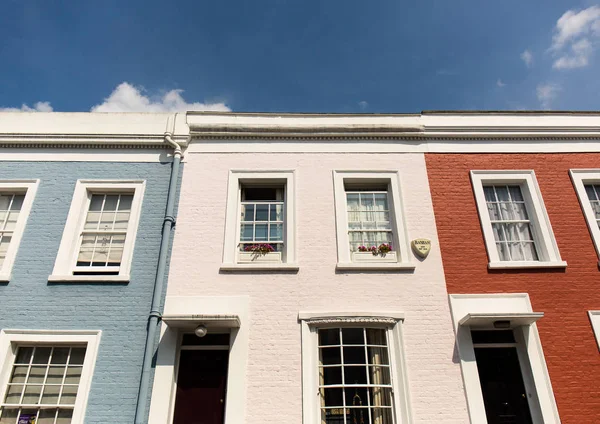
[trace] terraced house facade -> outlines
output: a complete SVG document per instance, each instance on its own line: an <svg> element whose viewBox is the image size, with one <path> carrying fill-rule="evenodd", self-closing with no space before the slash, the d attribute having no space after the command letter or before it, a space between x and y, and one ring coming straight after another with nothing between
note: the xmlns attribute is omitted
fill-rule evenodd
<svg viewBox="0 0 600 424"><path fill-rule="evenodd" d="M61 114L1 113L0 118L0 350L0 422L48 424L133 422L136 411L149 316L157 272L170 179L173 147L165 143L165 131L181 142L180 129L172 114Z"/></svg>
<svg viewBox="0 0 600 424"><path fill-rule="evenodd" d="M600 292L597 288L600 231L600 113L427 112L409 115L262 114L190 112L183 114L0 114L0 411L0 423L144 423L255 424L290 422L308 424L503 423L592 423L600 420L599 381Z"/></svg>

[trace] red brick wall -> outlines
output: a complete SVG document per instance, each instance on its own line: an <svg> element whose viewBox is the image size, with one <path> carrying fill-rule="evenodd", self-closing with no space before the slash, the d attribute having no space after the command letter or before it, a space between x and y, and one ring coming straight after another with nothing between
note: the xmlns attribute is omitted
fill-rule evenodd
<svg viewBox="0 0 600 424"><path fill-rule="evenodd" d="M600 273L597 256L569 172L570 168L600 168L600 154L426 154L426 160L448 289L448 293L486 293L525 292L529 294L534 311L544 312L546 316L537 323L561 419L564 424L600 423L600 355L587 313L588 310L600 310ZM501 169L534 170L538 181L562 259L568 263L566 270L531 270L487 271L488 260L470 179L469 170L484 170Z"/></svg>

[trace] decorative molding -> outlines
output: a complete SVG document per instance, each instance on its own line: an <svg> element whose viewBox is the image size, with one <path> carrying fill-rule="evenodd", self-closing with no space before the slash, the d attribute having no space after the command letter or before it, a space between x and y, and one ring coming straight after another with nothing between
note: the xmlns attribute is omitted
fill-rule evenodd
<svg viewBox="0 0 600 424"><path fill-rule="evenodd" d="M399 320L394 318L388 317L327 317L323 318L314 318L306 320L307 324L311 325L332 324L347 324L351 323L370 324L380 324L395 325Z"/></svg>

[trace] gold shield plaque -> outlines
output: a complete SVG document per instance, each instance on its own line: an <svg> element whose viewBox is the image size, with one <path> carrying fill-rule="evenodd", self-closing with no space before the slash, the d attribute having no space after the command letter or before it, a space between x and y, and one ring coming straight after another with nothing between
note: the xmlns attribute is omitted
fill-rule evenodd
<svg viewBox="0 0 600 424"><path fill-rule="evenodd" d="M413 250L416 255L422 258L426 258L431 250L431 240L423 238L418 238L420 239L415 239L411 241L411 246Z"/></svg>

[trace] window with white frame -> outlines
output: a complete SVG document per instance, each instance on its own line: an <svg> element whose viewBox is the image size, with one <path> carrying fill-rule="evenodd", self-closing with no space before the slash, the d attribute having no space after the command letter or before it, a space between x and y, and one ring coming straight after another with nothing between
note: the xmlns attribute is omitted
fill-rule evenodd
<svg viewBox="0 0 600 424"><path fill-rule="evenodd" d="M533 171L471 171L471 177L486 246L490 261L488 267L493 268L532 267L563 267L567 265L561 259L537 182Z"/></svg>
<svg viewBox="0 0 600 424"><path fill-rule="evenodd" d="M319 342L319 385L321 420L323 424L351 424L358 423L393 424L393 403L390 364L386 329L377 328L335 328L318 328Z"/></svg>
<svg viewBox="0 0 600 424"><path fill-rule="evenodd" d="M580 204L582 209L598 255L600 256L600 169L595 170L581 169L571 169L570 174L578 196Z"/></svg>
<svg viewBox="0 0 600 424"><path fill-rule="evenodd" d="M284 247L284 226L285 206L284 195L285 187L276 185L268 186L254 186L246 184L242 184L241 188L240 219L240 231L239 248L241 252L250 251L255 246L259 246L265 244L272 247L273 251L282 252Z"/></svg>
<svg viewBox="0 0 600 424"><path fill-rule="evenodd" d="M110 182L78 181L54 271L55 277L70 276L74 279L84 277L101 278L112 277L128 279L135 238L141 207L141 202L144 186L144 182Z"/></svg>
<svg viewBox="0 0 600 424"><path fill-rule="evenodd" d="M0 280L8 280L18 248L33 201L38 184L37 180L29 181L0 181Z"/></svg>
<svg viewBox="0 0 600 424"><path fill-rule="evenodd" d="M359 189L352 189L351 187L346 189L346 199L348 218L348 232L350 244L350 251L357 252L362 247L377 247L383 243L392 245L393 241L393 234L391 222L387 188L383 187L378 191L366 191Z"/></svg>
<svg viewBox="0 0 600 424"><path fill-rule="evenodd" d="M296 257L295 246L294 171L231 171L229 180L223 260L222 269L245 269L295 267Z"/></svg>
<svg viewBox="0 0 600 424"><path fill-rule="evenodd" d="M0 348L6 359L1 371L2 385L0 392L0 424L83 424L83 417L100 335L99 331L84 332L70 331L58 332L40 331L4 330L1 335Z"/></svg>
<svg viewBox="0 0 600 424"><path fill-rule="evenodd" d="M401 314L379 315L364 317L341 313L332 314L300 313L302 325L302 347L304 424L397 424L410 421L404 358L402 347Z"/></svg>
<svg viewBox="0 0 600 424"><path fill-rule="evenodd" d="M334 171L336 218L338 245L338 268L373 267L414 267L410 264L408 242L403 215L398 172L372 172Z"/></svg>

